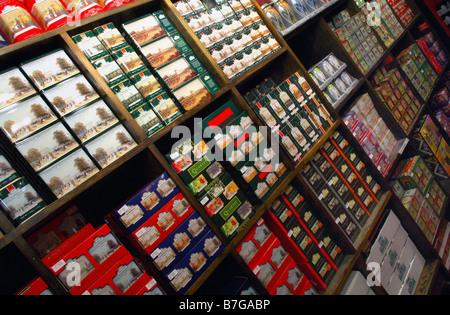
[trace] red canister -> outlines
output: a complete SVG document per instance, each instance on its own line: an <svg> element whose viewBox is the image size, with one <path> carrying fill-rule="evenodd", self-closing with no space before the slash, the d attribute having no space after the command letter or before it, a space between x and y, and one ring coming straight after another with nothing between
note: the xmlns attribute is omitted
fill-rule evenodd
<svg viewBox="0 0 450 315"><path fill-rule="evenodd" d="M0 2L0 28L3 34L12 44L29 38L36 35L44 32L42 28L33 17L31 14L21 2L14 0L5 0Z"/></svg>
<svg viewBox="0 0 450 315"><path fill-rule="evenodd" d="M70 20L70 16L68 12L59 0L25 0L24 3L28 10L39 23L46 31L51 30L65 25L72 20Z"/></svg>

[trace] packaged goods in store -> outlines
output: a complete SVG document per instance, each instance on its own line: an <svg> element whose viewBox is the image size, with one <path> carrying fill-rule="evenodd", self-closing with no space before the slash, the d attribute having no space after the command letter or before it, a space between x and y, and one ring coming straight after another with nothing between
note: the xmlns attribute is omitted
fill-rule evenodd
<svg viewBox="0 0 450 315"><path fill-rule="evenodd" d="M77 111L70 115L66 116L65 120L69 126L81 142L85 142L97 135L102 133L114 125L119 122L117 118L104 101L101 100Z"/></svg>
<svg viewBox="0 0 450 315"><path fill-rule="evenodd" d="M65 52L64 50L58 48L58 50L21 64L20 67L33 82L39 90L43 90L55 85L79 73L80 71Z"/></svg>
<svg viewBox="0 0 450 315"><path fill-rule="evenodd" d="M12 68L5 71L0 74L1 85L0 90L0 109L12 103L17 102L30 96L36 93L35 90L27 79L18 68Z"/></svg>
<svg viewBox="0 0 450 315"><path fill-rule="evenodd" d="M145 104L131 112L132 117L134 118L136 122L144 131L148 136L150 136L162 128L163 128L164 124L161 120L156 114L149 104Z"/></svg>
<svg viewBox="0 0 450 315"><path fill-rule="evenodd" d="M14 224L18 225L35 213L45 207L46 204L35 190L25 178L19 178L1 189L0 192L0 197L1 205L3 210Z"/></svg>
<svg viewBox="0 0 450 315"><path fill-rule="evenodd" d="M92 86L82 74L61 83L44 92L45 97L53 106L57 110L62 117L76 110L99 99L99 96Z"/></svg>
<svg viewBox="0 0 450 315"><path fill-rule="evenodd" d="M32 0L28 0L23 2L29 11L44 30L47 31L63 26L72 21L72 18L67 11L60 1L56 0L48 0L40 1Z"/></svg>
<svg viewBox="0 0 450 315"><path fill-rule="evenodd" d="M12 167L9 161L4 156L0 154L0 187L3 187L9 183L13 182L15 180L19 177L19 175L16 170Z"/></svg>
<svg viewBox="0 0 450 315"><path fill-rule="evenodd" d="M23 156L35 171L38 171L44 168L48 165L56 161L65 155L74 150L79 146L78 142L76 141L62 123L59 122L20 142L16 143L16 147Z"/></svg>
<svg viewBox="0 0 450 315"><path fill-rule="evenodd" d="M13 0L8 0L0 2L0 25L1 33L8 39L10 43L16 43L45 32L27 9L25 5L22 2Z"/></svg>
<svg viewBox="0 0 450 315"><path fill-rule="evenodd" d="M42 171L39 175L53 192L57 198L60 198L80 185L98 172L98 169L87 155L82 149L78 149L78 150L53 165Z"/></svg>
<svg viewBox="0 0 450 315"><path fill-rule="evenodd" d="M160 24L158 20L153 14L149 14L140 18L123 24L123 27L127 33L129 37L131 37L137 46L142 46L149 43L154 40L166 34L165 30L163 28Z"/></svg>
<svg viewBox="0 0 450 315"><path fill-rule="evenodd" d="M109 52L113 52L119 49L123 48L128 45L127 42L118 29L114 25L113 23L108 23L101 26L94 28L93 32L98 39Z"/></svg>
<svg viewBox="0 0 450 315"><path fill-rule="evenodd" d="M86 57L92 62L97 59L108 55L108 52L92 31L88 31L72 36L72 38L77 45Z"/></svg>
<svg viewBox="0 0 450 315"><path fill-rule="evenodd" d="M13 143L18 141L44 128L58 119L49 107L40 96L36 96L29 99L12 104L0 110L0 125L3 131Z"/></svg>
<svg viewBox="0 0 450 315"><path fill-rule="evenodd" d="M137 146L137 144L123 125L119 125L109 130L86 143L86 149L103 169Z"/></svg>

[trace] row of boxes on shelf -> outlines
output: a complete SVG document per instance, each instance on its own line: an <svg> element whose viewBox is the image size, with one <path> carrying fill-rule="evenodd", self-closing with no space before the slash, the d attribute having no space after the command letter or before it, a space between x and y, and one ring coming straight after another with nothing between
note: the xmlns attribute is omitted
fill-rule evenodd
<svg viewBox="0 0 450 315"><path fill-rule="evenodd" d="M447 269L450 270L450 236L449 238L450 232L450 223L446 220L444 219L442 224L438 232L435 243L434 242L434 247L441 258L442 262Z"/></svg>
<svg viewBox="0 0 450 315"><path fill-rule="evenodd" d="M428 239L432 243L435 237L444 208L447 201L447 196L435 179L431 171L429 170L424 161L419 155L412 158L401 161L392 178L391 183L395 193L400 198L402 203Z"/></svg>
<svg viewBox="0 0 450 315"><path fill-rule="evenodd" d="M27 241L36 251L45 265L61 283L68 292L73 295L136 295L151 294L160 295L165 294L154 278L143 269L140 264L128 251L125 247L116 237L108 225L104 224L96 228L86 221L77 208L73 207L60 214L47 224L29 236Z"/></svg>
<svg viewBox="0 0 450 315"><path fill-rule="evenodd" d="M135 0L98 0L81 1L75 0L47 0L43 1L27 0L23 1L7 0L0 3L0 18L5 22L1 24L0 32L7 40L4 45L11 43L16 43L42 33L88 17L131 2Z"/></svg>
<svg viewBox="0 0 450 315"><path fill-rule="evenodd" d="M257 278L271 295L313 295L317 294L308 276L301 270L302 266L294 260L291 254L283 245L278 237L266 223L264 219L260 219L252 228L243 239L236 247L237 252Z"/></svg>
<svg viewBox="0 0 450 315"><path fill-rule="evenodd" d="M358 80L350 75L345 69L347 65L336 57L333 53L331 53L315 65L308 71L311 77L327 99L330 104L335 108L338 107L345 97L351 92L358 82Z"/></svg>
<svg viewBox="0 0 450 315"><path fill-rule="evenodd" d="M157 268L170 282L175 291L180 294L184 294L223 250L224 246L214 233L193 208L167 173L163 174L154 180L106 217L107 222L112 226L115 231L127 239L132 246L143 256L152 261Z"/></svg>
<svg viewBox="0 0 450 315"><path fill-rule="evenodd" d="M411 141L418 151L420 155L424 160L428 167L432 172L435 179L441 183L443 187L447 186L448 182L446 182L450 176L450 147L446 140L441 133L438 127L434 122L430 115L423 115L417 124L416 128L413 133Z"/></svg>
<svg viewBox="0 0 450 315"><path fill-rule="evenodd" d="M167 124L179 117L183 112L191 109L208 99L220 89L209 73L163 12L161 10L121 25L124 30L124 36L112 22L72 37L77 44L122 103L149 136ZM181 110L172 99L171 94L180 104ZM136 51L130 44L136 45Z"/></svg>
<svg viewBox="0 0 450 315"><path fill-rule="evenodd" d="M448 87L450 86L450 81L449 76L450 72L443 73L443 78L444 86L437 91L432 97L432 102L430 102L430 106L432 110L432 115L434 115L439 122L441 126L448 135L450 135L450 91Z"/></svg>
<svg viewBox="0 0 450 315"><path fill-rule="evenodd" d="M419 45L415 43L402 51L397 57L397 61L408 78L423 100L426 101L429 97L434 86L438 80L438 76L433 68L419 47Z"/></svg>
<svg viewBox="0 0 450 315"><path fill-rule="evenodd" d="M378 234L373 243L365 263L370 264L377 263L381 267L375 276L380 280L380 283L389 295L413 295L417 287L422 271L424 268L426 261L411 239L398 218L391 209Z"/></svg>
<svg viewBox="0 0 450 315"><path fill-rule="evenodd" d="M270 221L273 230L281 232L279 237L297 251L300 258L309 265L309 276L311 279L313 274L321 289L325 289L337 271L339 267L343 254L342 250L336 242L336 240L329 232L318 217L319 212L304 198L295 185L289 185L283 193L272 205L270 211L267 215L267 221Z"/></svg>
<svg viewBox="0 0 450 315"><path fill-rule="evenodd" d="M259 0L258 3L264 12L278 30L281 32L285 31L294 25L298 25L303 23L324 10L335 1L325 0L281 0L275 1Z"/></svg>
<svg viewBox="0 0 450 315"><path fill-rule="evenodd" d="M381 44L372 30L372 27L368 25L364 13L360 12L352 16L350 14L347 10L343 10L332 17L332 21L328 23L346 51L348 52L355 63L363 74L367 73L379 59L385 51Z"/></svg>
<svg viewBox="0 0 450 315"><path fill-rule="evenodd" d="M364 14L370 23L378 34L385 47L390 47L403 31L403 27L401 25L397 20L387 0L377 0L377 1L365 4L361 9ZM372 20L374 14L379 14L375 20Z"/></svg>
<svg viewBox="0 0 450 315"><path fill-rule="evenodd" d="M379 114L369 94L365 93L356 100L353 106L343 117L343 121L348 127L354 136L377 168L383 176L387 176L392 166L393 161L396 155L399 141L386 124Z"/></svg>
<svg viewBox="0 0 450 315"><path fill-rule="evenodd" d="M411 88L398 69L394 66L392 61L386 58L380 66L376 70L369 80L380 98L389 109L392 114L403 130L408 133L416 120L418 114L423 106L421 102L415 96Z"/></svg>
<svg viewBox="0 0 450 315"><path fill-rule="evenodd" d="M8 70L1 75L7 92L15 96L3 102L0 112L0 122L2 129L17 150L44 181L58 198L61 197L127 152L138 145L107 105L101 98L63 50L57 50L46 55L20 65L20 69L16 68ZM34 83L38 91L34 89L28 80ZM22 74L21 69L26 75Z"/></svg>
<svg viewBox="0 0 450 315"><path fill-rule="evenodd" d="M448 58L441 46L432 32L428 32L427 34L416 40L417 43L420 48L436 72L439 74L445 66L448 60Z"/></svg>
<svg viewBox="0 0 450 315"><path fill-rule="evenodd" d="M258 87L247 93L245 97L250 106L267 127L269 127L273 137L276 137L283 148L287 153L290 159L295 162L300 161L311 148L326 132L333 125L334 120L314 91L303 76L297 72L279 85L275 85L272 80L268 80L261 83L265 87L263 89L267 92L262 95L258 92Z"/></svg>
<svg viewBox="0 0 450 315"><path fill-rule="evenodd" d="M320 202L335 220L336 223L350 240L354 241L361 232L361 228L370 216L379 203L382 195L381 187L374 178L372 173L365 164L358 156L355 150L340 132L335 132L332 136L304 168L301 173L308 186L314 191Z"/></svg>
<svg viewBox="0 0 450 315"><path fill-rule="evenodd" d="M212 57L230 80L237 78L264 60L269 56L281 48L279 44L256 11L251 1L240 1L236 0L230 1L211 1L207 3L199 0L182 0L174 3L175 8L185 20L192 31L196 34L200 41L210 53Z"/></svg>
<svg viewBox="0 0 450 315"><path fill-rule="evenodd" d="M408 5L405 0L388 0L388 2L394 12L401 21L405 27L406 26L411 22L411 21L414 16L414 14L410 7Z"/></svg>

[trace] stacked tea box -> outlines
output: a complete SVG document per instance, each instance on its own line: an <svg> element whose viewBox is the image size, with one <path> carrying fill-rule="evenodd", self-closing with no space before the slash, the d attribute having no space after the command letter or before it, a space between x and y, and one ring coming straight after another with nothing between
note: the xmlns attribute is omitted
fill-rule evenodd
<svg viewBox="0 0 450 315"><path fill-rule="evenodd" d="M268 80L260 85L265 87L262 95L259 88L254 89L245 95L246 100L265 125L270 128L272 136L278 138L281 145L292 161L296 162L300 161L309 150L313 147L332 125L334 120L322 102L317 96L315 92L303 76L297 72L279 85L275 85L272 80Z"/></svg>
<svg viewBox="0 0 450 315"><path fill-rule="evenodd" d="M174 289L180 294L184 294L205 271L210 264L224 249L223 244L202 218L193 208L167 173L164 173L147 185L106 217L110 225L130 242L133 247L143 256L151 260L170 282Z"/></svg>
<svg viewBox="0 0 450 315"><path fill-rule="evenodd" d="M280 45L271 33L256 11L251 1L246 0L218 1L182 0L174 3L175 7L209 52L228 78L232 80L237 78L264 60L273 53L280 49Z"/></svg>
<svg viewBox="0 0 450 315"><path fill-rule="evenodd" d="M384 49L374 33L371 26L368 25L365 15L361 12L351 16L347 10L344 10L333 16L331 21L328 24L339 40L344 48L350 55L353 60L363 74L367 73L384 53Z"/></svg>
<svg viewBox="0 0 450 315"><path fill-rule="evenodd" d="M26 100L6 107L1 110L0 119L4 131L19 152L29 164L34 171L40 176L58 198L64 195L91 177L101 169L107 166L129 151L137 145L135 141L107 105L69 57L64 50L56 50L47 54L21 64L20 67L28 78L37 88L39 92ZM13 77L13 81L17 84L18 77Z"/></svg>

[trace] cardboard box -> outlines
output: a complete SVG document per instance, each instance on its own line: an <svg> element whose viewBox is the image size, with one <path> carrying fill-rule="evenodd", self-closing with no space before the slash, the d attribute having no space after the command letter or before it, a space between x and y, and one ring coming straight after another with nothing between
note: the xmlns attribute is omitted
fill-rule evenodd
<svg viewBox="0 0 450 315"><path fill-rule="evenodd" d="M424 258L418 250L416 250L414 256L413 260L408 271L408 273L405 280L399 293L401 295L413 295L418 284L421 274L426 262Z"/></svg>
<svg viewBox="0 0 450 315"><path fill-rule="evenodd" d="M130 241L141 254L144 255L150 254L154 249L186 219L194 210L187 200L184 197L181 192L163 206L141 225L131 234L127 236Z"/></svg>
<svg viewBox="0 0 450 315"><path fill-rule="evenodd" d="M65 120L81 142L85 142L116 124L119 120L117 118L104 101L101 100L97 102L81 109L72 114L67 116Z"/></svg>
<svg viewBox="0 0 450 315"><path fill-rule="evenodd" d="M141 292L142 288L153 282L153 278L143 271L141 267L136 262L130 253L127 253L114 263L113 265L96 279L91 285L80 292L80 294L87 295L134 295L138 292Z"/></svg>
<svg viewBox="0 0 450 315"><path fill-rule="evenodd" d="M59 49L34 59L21 64L20 67L33 82L39 90L44 90L61 82L75 75L80 73L80 71L65 52L64 50ZM45 75L36 76L37 72L41 74L45 73Z"/></svg>
<svg viewBox="0 0 450 315"><path fill-rule="evenodd" d="M164 239L161 243L149 256L152 260L158 269L164 272L168 270L179 262L183 256L193 248L197 242L203 238L210 229L196 211L189 215L173 232Z"/></svg>
<svg viewBox="0 0 450 315"><path fill-rule="evenodd" d="M13 142L23 139L53 122L57 120L56 116L40 96L36 96L29 99L12 104L0 110L0 120L1 128L8 138Z"/></svg>
<svg viewBox="0 0 450 315"><path fill-rule="evenodd" d="M114 25L113 23L108 23L101 26L99 26L93 29L93 32L106 49L111 53L128 45L127 41L125 39Z"/></svg>
<svg viewBox="0 0 450 315"><path fill-rule="evenodd" d="M94 67L100 75L108 85L108 86L112 87L121 82L122 82L128 79L124 72L119 66L115 60L111 55L107 55L101 58L96 59L91 62Z"/></svg>
<svg viewBox="0 0 450 315"><path fill-rule="evenodd" d="M153 110L151 106L147 103L136 109L129 114L134 118L136 122L144 131L149 137L164 127L164 123L160 119Z"/></svg>
<svg viewBox="0 0 450 315"><path fill-rule="evenodd" d="M0 174L0 187L3 187L12 182L18 178L19 178L19 174L17 172L11 165L9 161L4 156L0 154L0 167L1 165Z"/></svg>
<svg viewBox="0 0 450 315"><path fill-rule="evenodd" d="M389 295L399 295L401 288L404 284L415 254L416 250L417 250L414 244L409 237L408 237L404 246L401 253L393 274L391 278L388 286L386 289Z"/></svg>
<svg viewBox="0 0 450 315"><path fill-rule="evenodd" d="M93 62L95 60L99 59L108 55L109 53L103 45L95 35L93 31L91 30L72 36L73 40L83 53L87 57L89 61Z"/></svg>
<svg viewBox="0 0 450 315"><path fill-rule="evenodd" d="M21 223L37 212L44 208L46 204L35 190L29 183L26 178L21 177L6 186L2 187L0 190L0 205L2 209L16 226Z"/></svg>
<svg viewBox="0 0 450 315"><path fill-rule="evenodd" d="M190 252L185 255L182 259L173 269L169 274L166 274L166 276L175 290L180 294L185 294L196 280L203 274L210 265L220 254L223 250L224 246L211 230Z"/></svg>
<svg viewBox="0 0 450 315"><path fill-rule="evenodd" d="M75 239L68 240L72 246L67 252L64 252L64 247L59 247L53 252L50 260L44 259L44 263L62 283L69 292L73 295L78 295L82 293L98 278L108 270L121 258L125 256L128 252L124 246L120 243L112 233L110 228L106 225L102 225L91 234L81 240L78 244L73 242ZM73 267L72 263L78 264L81 274L78 283L75 283L73 279Z"/></svg>
<svg viewBox="0 0 450 315"><path fill-rule="evenodd" d="M135 42L137 46L142 46L166 34L165 30L161 25L156 17L152 14L149 14L129 22L125 23L122 25L125 30L130 38Z"/></svg>
<svg viewBox="0 0 450 315"><path fill-rule="evenodd" d="M408 234L405 229L401 225L396 232L388 250L381 263L381 283L384 288L387 288L390 280L397 264L400 258L401 253L404 246L408 237Z"/></svg>
<svg viewBox="0 0 450 315"><path fill-rule="evenodd" d="M55 249L80 231L87 223L83 216L75 206L73 206L57 216L48 223L26 238L27 243L36 251L40 258L43 258L49 254Z"/></svg>
<svg viewBox="0 0 450 315"><path fill-rule="evenodd" d="M111 213L111 215L122 228L123 231L128 234L132 233L153 215L162 207L169 202L176 196L180 194L180 190L179 189L167 173L163 173L130 198L126 202Z"/></svg>
<svg viewBox="0 0 450 315"><path fill-rule="evenodd" d="M369 293L370 287L368 286L366 278L364 277L362 273L356 270L352 270L345 284L340 293L340 295L368 295Z"/></svg>
<svg viewBox="0 0 450 315"><path fill-rule="evenodd" d="M4 94L9 96L0 100L0 109L11 104L27 98L36 93L36 91L27 79L17 67L13 67L15 68L8 69L0 73L0 80L2 83L2 89ZM10 84L8 83L13 82Z"/></svg>

